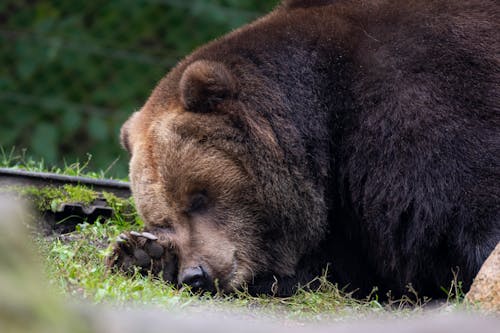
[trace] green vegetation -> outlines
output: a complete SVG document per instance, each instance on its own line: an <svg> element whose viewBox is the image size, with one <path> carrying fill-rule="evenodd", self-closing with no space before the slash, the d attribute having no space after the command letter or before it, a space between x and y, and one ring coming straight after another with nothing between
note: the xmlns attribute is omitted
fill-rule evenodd
<svg viewBox="0 0 500 333"><path fill-rule="evenodd" d="M235 295L193 295L188 288L178 289L153 276L143 276L136 274L132 277L117 273L107 272L103 261L110 252L109 244L123 231L141 229L140 221L130 224L117 217L109 221L99 221L92 225L84 223L80 225L74 233L48 239L40 238L38 243L45 260L47 275L51 277L51 282L65 294L85 299L95 303L110 303L116 306L145 305L157 306L169 310L176 310L188 307L209 306L234 310L256 310L270 316L283 316L290 319L301 320L322 320L353 316L357 317L377 314L404 316L421 312L428 301L410 292L410 296L384 303L378 301L375 294L364 300L356 300L323 277L318 277L321 283L315 291L301 289L293 296L285 298L266 296L254 297L243 291ZM463 308L463 294L456 294L452 292L448 301L441 304L441 309Z"/></svg>
<svg viewBox="0 0 500 333"><path fill-rule="evenodd" d="M5 192L14 193L18 194L32 203L34 208L41 213L48 211L56 212L59 206L64 203L79 203L85 205L89 205L95 200L102 197L114 211L113 221L122 224L129 223L136 224L137 227L143 224L138 218L133 203L132 198L124 199L118 197L111 193L98 193L84 186L65 185L61 188L55 187L46 187L42 188L27 186L16 186L0 188L0 193Z"/></svg>
<svg viewBox="0 0 500 333"><path fill-rule="evenodd" d="M24 196L27 196L30 201L33 202L35 207L41 212L51 210L55 212L58 206L63 203L80 203L88 205L89 204L98 197L96 193L89 189L78 186L65 185L62 189L51 187L42 188L30 187L23 187L11 188L8 190L14 190Z"/></svg>
<svg viewBox="0 0 500 333"><path fill-rule="evenodd" d="M30 1L5 0L0 2L0 101L0 143L6 147L30 148L30 153L38 160L42 157L47 163L64 166L64 157L73 161L91 151L93 169L105 169L113 165L106 175L114 177L125 177L127 154L118 147L118 133L120 126L131 113L142 105L158 80L179 60L198 46L252 20L272 9L278 1L236 0L144 0L140 1L118 0L104 2L95 0L57 1L48 0Z"/></svg>
<svg viewBox="0 0 500 333"><path fill-rule="evenodd" d="M43 158L35 159L32 154L28 154L26 149L19 151L14 148L7 150L0 146L0 167L18 169L37 172L49 172L58 174L62 174L70 176L79 176L102 179L111 179L109 172L113 167L117 160L113 161L106 169L97 172L89 170L89 165L92 160L92 154L86 154L86 160L82 162L78 161L71 163L65 162L60 166L47 166ZM122 176L121 180L126 180L126 178Z"/></svg>
<svg viewBox="0 0 500 333"><path fill-rule="evenodd" d="M357 315L379 313L389 310L376 300L359 301L352 298L334 285L322 279L321 287L315 292L301 290L294 296L287 298L276 298L268 296L253 297L244 292L232 296L214 295L194 295L186 288L180 290L152 276L146 277L137 274L131 277L125 275L106 272L104 259L109 253L108 241L112 241L124 230L137 230L138 225L127 225L114 220L106 222L98 222L92 225L86 224L80 225L75 233L49 240L40 240L39 244L46 259L47 274L52 277L53 283L65 293L78 296L96 303L112 303L116 305L145 304L159 306L170 310L174 310L192 305L211 305L243 310L256 308L269 313L280 313L292 318L301 319L329 315L346 315L355 311Z"/></svg>

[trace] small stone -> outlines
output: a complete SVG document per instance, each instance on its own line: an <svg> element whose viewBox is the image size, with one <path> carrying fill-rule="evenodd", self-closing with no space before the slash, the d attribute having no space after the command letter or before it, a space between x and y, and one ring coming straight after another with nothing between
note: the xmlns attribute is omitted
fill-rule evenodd
<svg viewBox="0 0 500 333"><path fill-rule="evenodd" d="M500 243L498 243L496 247L484 263L476 277L466 297L468 301L478 305L483 309L498 313L500 313Z"/></svg>

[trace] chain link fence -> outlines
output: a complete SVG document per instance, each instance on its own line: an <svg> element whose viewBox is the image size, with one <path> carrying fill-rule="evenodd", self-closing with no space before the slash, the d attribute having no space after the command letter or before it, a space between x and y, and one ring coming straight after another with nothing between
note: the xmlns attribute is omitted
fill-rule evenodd
<svg viewBox="0 0 500 333"><path fill-rule="evenodd" d="M25 0L1 0L0 6L0 145L4 150L28 148L28 155L52 165L62 164L66 161L87 160L86 154L91 153L91 168L106 169L113 164L108 176L121 177L126 176L127 158L118 145L119 128L129 114L141 106L156 83L176 62L196 47L245 23L272 9L277 4L276 0L119 0L114 1L80 0L71 1Z"/></svg>

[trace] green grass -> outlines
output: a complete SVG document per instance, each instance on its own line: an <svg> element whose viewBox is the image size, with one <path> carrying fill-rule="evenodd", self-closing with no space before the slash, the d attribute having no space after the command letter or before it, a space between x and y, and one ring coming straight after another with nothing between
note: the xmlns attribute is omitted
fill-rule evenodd
<svg viewBox="0 0 500 333"><path fill-rule="evenodd" d="M318 320L377 315L381 314L403 316L422 312L427 300L412 295L384 303L379 302L375 294L364 300L356 300L323 277L318 277L321 286L313 291L301 289L293 296L284 298L265 296L254 297L243 291L233 295L193 295L188 288L179 289L153 276L142 276L138 274L131 276L108 272L104 264L104 259L110 252L109 244L123 231L140 229L142 226L139 219L136 223L128 223L118 219L114 219L104 222L97 222L93 225L82 223L74 233L49 239L40 238L38 244L45 259L46 271L53 285L64 293L96 303L111 303L116 306L147 305L157 306L169 310L198 307L202 305L235 310L257 310L271 316L277 315L299 320ZM448 301L440 305L440 309L463 308L462 294L456 294L452 292Z"/></svg>
<svg viewBox="0 0 500 333"><path fill-rule="evenodd" d="M120 199L111 194L103 193L108 202L115 210L115 214L109 221L98 221L92 225L82 222L74 233L47 237L40 235L36 236L36 244L44 259L43 265L52 285L64 294L95 303L110 303L115 306L146 305L158 306L170 310L175 310L205 306L226 308L239 311L253 311L257 310L269 315L304 320L318 320L365 316L377 314L404 316L423 311L428 300L419 296L409 287L409 296L383 303L379 301L376 292L364 300L356 300L337 286L329 282L323 277L318 277L321 286L312 291L302 287L295 295L285 298L266 296L254 297L243 291L233 295L195 295L185 288L179 289L152 276L142 276L136 273L133 277L107 271L103 260L110 252L110 245L120 233L129 230L140 230L143 225L135 210L131 199ZM82 202L87 203L93 200L98 194L89 189L79 186L65 186L61 188L50 188L42 189L28 188L16 189L20 194L28 197L39 210L50 210L62 202ZM449 288L443 290L448 293L448 300L439 305L438 309L461 309L465 307L460 283L452 281ZM46 170L44 165L28 162L29 166L35 171ZM12 159L6 164L12 166Z"/></svg>
<svg viewBox="0 0 500 333"><path fill-rule="evenodd" d="M0 146L0 167L18 169L37 172L49 172L58 174L62 174L70 176L80 176L101 179L112 179L108 175L110 171L114 166L116 164L117 160L110 164L105 170L93 171L88 168L92 160L92 154L87 154L85 160L70 163L64 160L63 167L47 166L43 159L33 159L28 153L26 149L18 150L14 148L6 149ZM120 179L125 181L128 179Z"/></svg>
<svg viewBox="0 0 500 333"><path fill-rule="evenodd" d="M159 306L168 310L173 310L204 305L243 310L257 309L268 314L279 314L296 319L304 319L323 318L327 315L345 316L354 312L358 315L388 312L390 308L383 305L374 299L365 301L355 300L334 285L321 278L322 282L321 287L314 292L301 289L293 297L279 298L267 296L254 297L243 291L235 295L193 295L188 288L178 289L153 276L143 276L136 274L132 277L117 273L107 272L103 259L109 254L109 242L113 241L119 233L140 228L140 225L131 225L112 220L103 223L99 222L92 225L82 223L72 235L62 236L49 240L39 239L39 246L46 260L45 269L53 284L64 293L98 303L111 303L117 306L142 305L150 305ZM416 309L407 308L406 312L412 312Z"/></svg>

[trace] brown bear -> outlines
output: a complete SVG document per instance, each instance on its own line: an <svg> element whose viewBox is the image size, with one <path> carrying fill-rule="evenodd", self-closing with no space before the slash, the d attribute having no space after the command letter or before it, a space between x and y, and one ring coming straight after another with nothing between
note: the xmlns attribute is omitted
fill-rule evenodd
<svg viewBox="0 0 500 333"><path fill-rule="evenodd" d="M409 283L422 295L440 297L457 271L465 291L500 237L500 2L483 0L430 1L294 0L282 2L272 13L194 51L161 80L141 110L132 115L121 130L122 144L131 153L130 174L133 195L148 232L123 234L108 263L128 271L132 265L161 274L166 280L200 289L228 292L245 287L253 293L272 292L285 296L320 274L328 265L328 279L364 295L377 285L380 293L402 294Z"/></svg>

